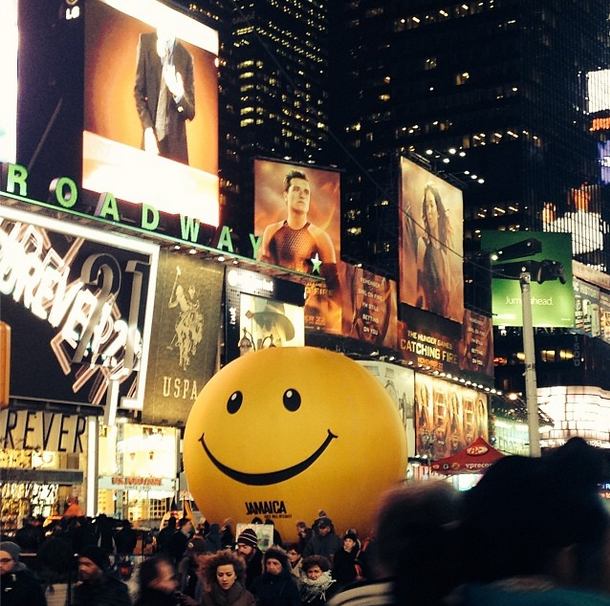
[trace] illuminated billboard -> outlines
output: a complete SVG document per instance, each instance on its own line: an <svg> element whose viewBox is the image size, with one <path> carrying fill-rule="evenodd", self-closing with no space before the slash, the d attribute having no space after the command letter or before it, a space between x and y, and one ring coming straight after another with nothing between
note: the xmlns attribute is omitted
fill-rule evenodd
<svg viewBox="0 0 610 606"><path fill-rule="evenodd" d="M205 384L217 370L218 337L221 325L221 303L224 274L223 267L215 261L204 261L191 256L164 250L160 255L150 347L149 366L153 370L147 375L146 390L146 399L142 417L144 422L184 426L192 405Z"/></svg>
<svg viewBox="0 0 610 606"><path fill-rule="evenodd" d="M94 405L106 404L109 392L113 401L124 407L141 410L143 405L159 247L148 242L133 240L97 230L0 205L0 302L3 321L10 325L12 334L11 397L44 401Z"/></svg>
<svg viewBox="0 0 610 606"><path fill-rule="evenodd" d="M401 419L406 432L408 456L414 456L415 452L414 437L414 401L415 375L414 371L396 364L371 360L363 361L357 360L357 362L369 371L381 384L390 396L397 407Z"/></svg>
<svg viewBox="0 0 610 606"><path fill-rule="evenodd" d="M427 456L434 461L454 454L473 443L476 438L481 437L488 441L488 403L487 396L456 384L418 373L415 378L415 413L416 453L421 456Z"/></svg>
<svg viewBox="0 0 610 606"><path fill-rule="evenodd" d="M226 273L225 282L225 363L254 351L271 347L284 347L301 346L305 345L304 328L304 286L295 283L276 279L251 271L234 268L229 268Z"/></svg>
<svg viewBox="0 0 610 606"><path fill-rule="evenodd" d="M17 69L18 39L17 14L17 0L4 0L0 5L0 58L0 82L2 82L2 111L0 111L0 162L15 162L16 156L17 83Z"/></svg>
<svg viewBox="0 0 610 606"><path fill-rule="evenodd" d="M3 85L3 108L0 127L0 160L19 163L31 172L32 197L45 200L49 182L62 175L69 176L84 190L98 194L108 192L123 202L149 205L161 212L187 215L215 227L219 222L218 163L217 32L156 0L72 0L63 3L44 0L9 0L0 6L0 40L7 53L0 67Z"/></svg>
<svg viewBox="0 0 610 606"><path fill-rule="evenodd" d="M587 113L591 114L610 109L610 69L600 69L602 70L591 71L587 73Z"/></svg>
<svg viewBox="0 0 610 606"><path fill-rule="evenodd" d="M110 191L118 198L132 202L144 202L163 212L186 214L214 227L219 224L217 63L218 37L215 31L155 0L90 0L85 7L85 51L83 165L83 188L98 192Z"/></svg>
<svg viewBox="0 0 610 606"><path fill-rule="evenodd" d="M571 235L558 233L490 231L484 231L481 238L481 247L493 254L511 247L510 260L506 254L492 264L492 305L494 324L504 326L523 326L520 275L525 270L531 275L530 289L533 326L538 327L563 327L570 328L574 326L574 294L572 280L572 258Z"/></svg>
<svg viewBox="0 0 610 606"><path fill-rule="evenodd" d="M400 300L408 305L436 314L457 322L462 322L464 306L463 279L463 203L461 190L451 185L409 160L401 157L401 191L399 207L400 218L399 287Z"/></svg>
<svg viewBox="0 0 610 606"><path fill-rule="evenodd" d="M254 200L254 234L263 237L256 257L260 260L292 270L326 277L329 287L333 289L336 278L336 265L340 255L340 174L329 170L257 159L254 164L255 193Z"/></svg>
<svg viewBox="0 0 610 606"><path fill-rule="evenodd" d="M392 280L347 263L342 262L340 265L341 271L342 329L342 335L372 344L395 349L397 342L397 306L396 283Z"/></svg>

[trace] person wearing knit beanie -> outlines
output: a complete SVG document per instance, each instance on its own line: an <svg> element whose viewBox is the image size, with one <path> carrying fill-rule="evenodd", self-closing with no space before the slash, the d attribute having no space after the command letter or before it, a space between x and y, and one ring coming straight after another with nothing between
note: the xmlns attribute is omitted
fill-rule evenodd
<svg viewBox="0 0 610 606"><path fill-rule="evenodd" d="M256 532L251 528L246 528L238 535L237 544L237 552L245 559L246 565L246 588L250 590L255 579L262 574L262 559L263 555L261 551L258 547L258 538Z"/></svg>
<svg viewBox="0 0 610 606"><path fill-rule="evenodd" d="M81 550L76 555L78 562L78 581L74 587L74 595L73 606L100 606L108 604L115 606L131 606L131 600L127 585L108 573L109 563L109 557L106 551L95 545L88 545Z"/></svg>
<svg viewBox="0 0 610 606"><path fill-rule="evenodd" d="M43 588L31 571L19 560L21 549L16 543L9 541L1 541L0 546L0 603L4 606L46 606L46 600Z"/></svg>
<svg viewBox="0 0 610 606"><path fill-rule="evenodd" d="M87 558L92 562L102 571L106 570L109 566L109 557L106 551L95 545L90 545L83 548L78 554L78 558Z"/></svg>
<svg viewBox="0 0 610 606"><path fill-rule="evenodd" d="M239 534L237 541L237 544L240 545L240 544L250 546L254 548L258 547L258 538L256 532L251 528L247 528Z"/></svg>

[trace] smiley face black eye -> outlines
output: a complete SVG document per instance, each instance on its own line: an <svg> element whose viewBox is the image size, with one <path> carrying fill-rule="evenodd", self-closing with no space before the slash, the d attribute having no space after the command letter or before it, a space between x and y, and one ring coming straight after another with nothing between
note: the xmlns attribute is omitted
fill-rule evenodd
<svg viewBox="0 0 610 606"><path fill-rule="evenodd" d="M235 414L240 408L242 404L243 400L243 394L239 391L235 391L237 392L232 393L227 402L227 410L229 414Z"/></svg>
<svg viewBox="0 0 610 606"><path fill-rule="evenodd" d="M286 409L292 412L298 410L301 404L301 396L296 390L292 389L287 389L283 396L283 403Z"/></svg>

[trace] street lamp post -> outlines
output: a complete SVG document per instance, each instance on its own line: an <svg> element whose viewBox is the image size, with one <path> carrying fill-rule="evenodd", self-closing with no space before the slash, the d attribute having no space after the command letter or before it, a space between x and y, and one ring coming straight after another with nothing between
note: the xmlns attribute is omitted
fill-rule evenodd
<svg viewBox="0 0 610 606"><path fill-rule="evenodd" d="M532 275L527 271L522 271L519 278L521 293L523 328L522 326L525 363L525 378L526 400L528 420L528 429L530 448L530 456L538 458L541 454L540 445L536 374L533 324L530 285Z"/></svg>

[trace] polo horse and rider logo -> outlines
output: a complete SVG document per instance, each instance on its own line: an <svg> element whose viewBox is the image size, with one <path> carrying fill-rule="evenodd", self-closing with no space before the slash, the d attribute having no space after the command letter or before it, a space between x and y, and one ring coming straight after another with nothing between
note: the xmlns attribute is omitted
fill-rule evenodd
<svg viewBox="0 0 610 606"><path fill-rule="evenodd" d="M188 285L186 289L179 283L182 273L178 265L168 305L170 309L179 308L179 313L174 328L174 335L168 347L171 351L177 347L179 354L179 366L185 371L190 364L192 356L196 355L197 349L203 338L204 317L200 310L200 304L196 287L192 284Z"/></svg>

